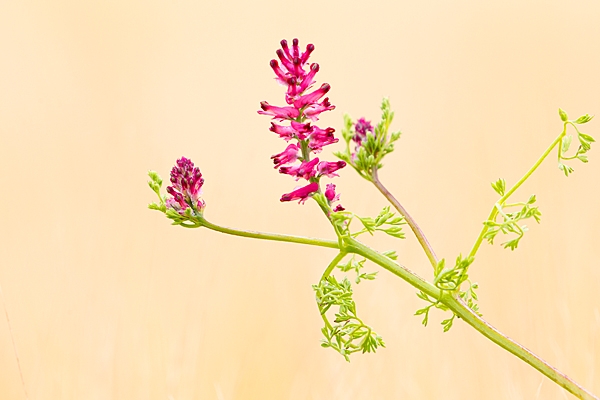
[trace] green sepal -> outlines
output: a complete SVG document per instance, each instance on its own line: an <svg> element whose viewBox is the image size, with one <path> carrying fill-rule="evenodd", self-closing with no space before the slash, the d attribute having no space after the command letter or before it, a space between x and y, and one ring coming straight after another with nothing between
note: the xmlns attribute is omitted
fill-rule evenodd
<svg viewBox="0 0 600 400"><path fill-rule="evenodd" d="M587 114L586 114L576 119L578 120L572 121L576 124L584 124L588 122L593 119L594 116L591 116Z"/></svg>
<svg viewBox="0 0 600 400"><path fill-rule="evenodd" d="M501 196L503 196L504 195L506 186L505 181L504 179L500 178L495 182L491 183L492 188Z"/></svg>
<svg viewBox="0 0 600 400"><path fill-rule="evenodd" d="M567 122L568 121L568 117L565 111L560 108L559 108L558 112L560 117L563 122Z"/></svg>

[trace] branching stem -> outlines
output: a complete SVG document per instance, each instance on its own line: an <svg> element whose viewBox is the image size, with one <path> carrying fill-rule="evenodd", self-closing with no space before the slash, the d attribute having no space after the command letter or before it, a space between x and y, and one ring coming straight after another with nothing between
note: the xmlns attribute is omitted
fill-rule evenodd
<svg viewBox="0 0 600 400"><path fill-rule="evenodd" d="M555 147L561 144L563 138L566 134L567 124L565 121L562 133L552 142L552 143L535 163L520 180L499 199L492 209L486 221L494 221L499 210L496 204L503 206L505 202L536 170ZM484 225L468 257L474 257L476 254L489 228L487 225Z"/></svg>
<svg viewBox="0 0 600 400"><path fill-rule="evenodd" d="M469 308L457 294L447 291L441 291L433 285L419 277L411 271L390 259L353 239L348 239L348 251L361 255L374 262L403 279L413 286L439 301L483 335L498 345L524 361L539 371L547 377L577 397L584 400L599 400L597 397L526 348L503 334Z"/></svg>

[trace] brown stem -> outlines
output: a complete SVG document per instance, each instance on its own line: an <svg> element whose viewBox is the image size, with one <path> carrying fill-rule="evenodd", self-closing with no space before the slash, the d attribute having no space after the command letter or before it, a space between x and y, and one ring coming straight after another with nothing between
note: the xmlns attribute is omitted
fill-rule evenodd
<svg viewBox="0 0 600 400"><path fill-rule="evenodd" d="M416 222L394 196L387 189L380 181L378 177L378 172L376 167L373 167L372 181L377 188L405 219L413 232L427 256L434 269L437 264L438 260L432 247Z"/></svg>

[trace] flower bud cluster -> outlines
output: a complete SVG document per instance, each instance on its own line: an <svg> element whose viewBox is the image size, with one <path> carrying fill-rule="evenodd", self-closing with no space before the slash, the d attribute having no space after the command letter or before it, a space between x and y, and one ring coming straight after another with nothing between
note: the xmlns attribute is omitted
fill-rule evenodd
<svg viewBox="0 0 600 400"><path fill-rule="evenodd" d="M183 215L189 206L195 211L201 213L205 206L204 201L200 198L201 190L204 180L198 167L195 167L193 162L189 159L183 157L177 160L176 165L171 169L170 178L172 185L167 187L167 191L172 197L167 198L165 203L166 207L174 210Z"/></svg>
<svg viewBox="0 0 600 400"><path fill-rule="evenodd" d="M311 159L311 153L320 153L324 146L338 142L331 127L324 129L314 125L321 113L335 108L325 96L330 90L330 85L325 83L312 92L308 92L315 83L315 76L319 69L319 65L315 63L309 65L307 61L314 50L314 45L308 44L304 52L300 51L297 39L293 39L291 49L286 40L281 40L281 48L276 53L279 60L271 60L270 65L274 72L278 83L286 86L285 98L287 105L282 107L271 105L263 100L259 114L271 116L274 121L269 129L287 142L294 141L288 145L284 151L271 157L280 173L290 175L297 180L304 179L310 183L282 196L281 202L297 200L302 203L313 194L320 191L319 180L323 175L330 178L338 176L336 172L347 165L345 161L332 162L320 161L318 157ZM324 195L330 203L339 199L339 195L335 193L335 185L328 184ZM335 211L343 209L339 204Z"/></svg>

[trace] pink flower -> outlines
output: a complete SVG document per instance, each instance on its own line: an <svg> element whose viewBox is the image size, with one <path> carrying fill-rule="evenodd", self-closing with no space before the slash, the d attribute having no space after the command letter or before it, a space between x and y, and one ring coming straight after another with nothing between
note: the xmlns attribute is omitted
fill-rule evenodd
<svg viewBox="0 0 600 400"><path fill-rule="evenodd" d="M339 139L335 138L333 134L336 131L332 128L328 128L324 130L313 125L312 133L310 134L308 147L316 153L320 152L324 146L335 143L339 142Z"/></svg>
<svg viewBox="0 0 600 400"><path fill-rule="evenodd" d="M318 89L311 93L301 96L293 103L295 108L300 109L305 107L310 104L312 104L316 102L328 92L331 88L329 84L325 83Z"/></svg>
<svg viewBox="0 0 600 400"><path fill-rule="evenodd" d="M321 161L317 166L317 171L320 176L324 175L330 178L340 176L334 172L346 166L346 162L342 161L333 162Z"/></svg>
<svg viewBox="0 0 600 400"><path fill-rule="evenodd" d="M333 211L336 212L344 211L346 209L340 204L338 204L334 209Z"/></svg>
<svg viewBox="0 0 600 400"><path fill-rule="evenodd" d="M371 123L364 118L360 118L356 123L354 127L356 134L352 139L360 145L366 138L367 132L372 132L373 134L374 130Z"/></svg>
<svg viewBox="0 0 600 400"><path fill-rule="evenodd" d="M316 158L307 162L303 161L300 165L288 167L281 167L279 170L280 173L290 175L296 177L296 181L300 178L305 178L303 179L309 180L315 176L316 172L314 169L315 165L320 161Z"/></svg>
<svg viewBox="0 0 600 400"><path fill-rule="evenodd" d="M261 104L262 111L258 111L259 114L265 115L269 115L273 116L273 119L281 120L282 121L288 119L293 119L298 118L299 114L299 110L293 107L283 107L273 106L269 105L265 100Z"/></svg>
<svg viewBox="0 0 600 400"><path fill-rule="evenodd" d="M303 204L309 196L313 193L317 192L319 189L319 183L313 182L306 186L297 189L289 193L282 195L280 201L283 202L289 201L298 200L300 204Z"/></svg>
<svg viewBox="0 0 600 400"><path fill-rule="evenodd" d="M166 206L182 213L189 207L201 212L205 205L204 201L200 198L201 190L204 180L198 167L195 167L192 161L184 157L177 160L176 165L171 169L170 178L172 185L167 187L167 192L173 197L167 199Z"/></svg>
<svg viewBox="0 0 600 400"><path fill-rule="evenodd" d="M315 103L308 106L304 111L304 116L314 121L318 120L318 115L325 111L327 111L335 109L335 106L330 104L329 99L325 98L321 103Z"/></svg>
<svg viewBox="0 0 600 400"><path fill-rule="evenodd" d="M276 155L271 156L275 165L275 169L282 165L294 162L297 160L299 148L296 144L289 144L283 152Z"/></svg>
<svg viewBox="0 0 600 400"><path fill-rule="evenodd" d="M300 140L304 140L308 133L312 131L312 128L309 123L299 123L292 120L291 122L291 126L283 126L272 123L270 130L279 135L283 139L287 141L291 140L293 138Z"/></svg>
<svg viewBox="0 0 600 400"><path fill-rule="evenodd" d="M338 201L339 199L339 194L336 195L335 189L337 185L331 184L327 184L326 187L325 193L325 197L331 202Z"/></svg>

